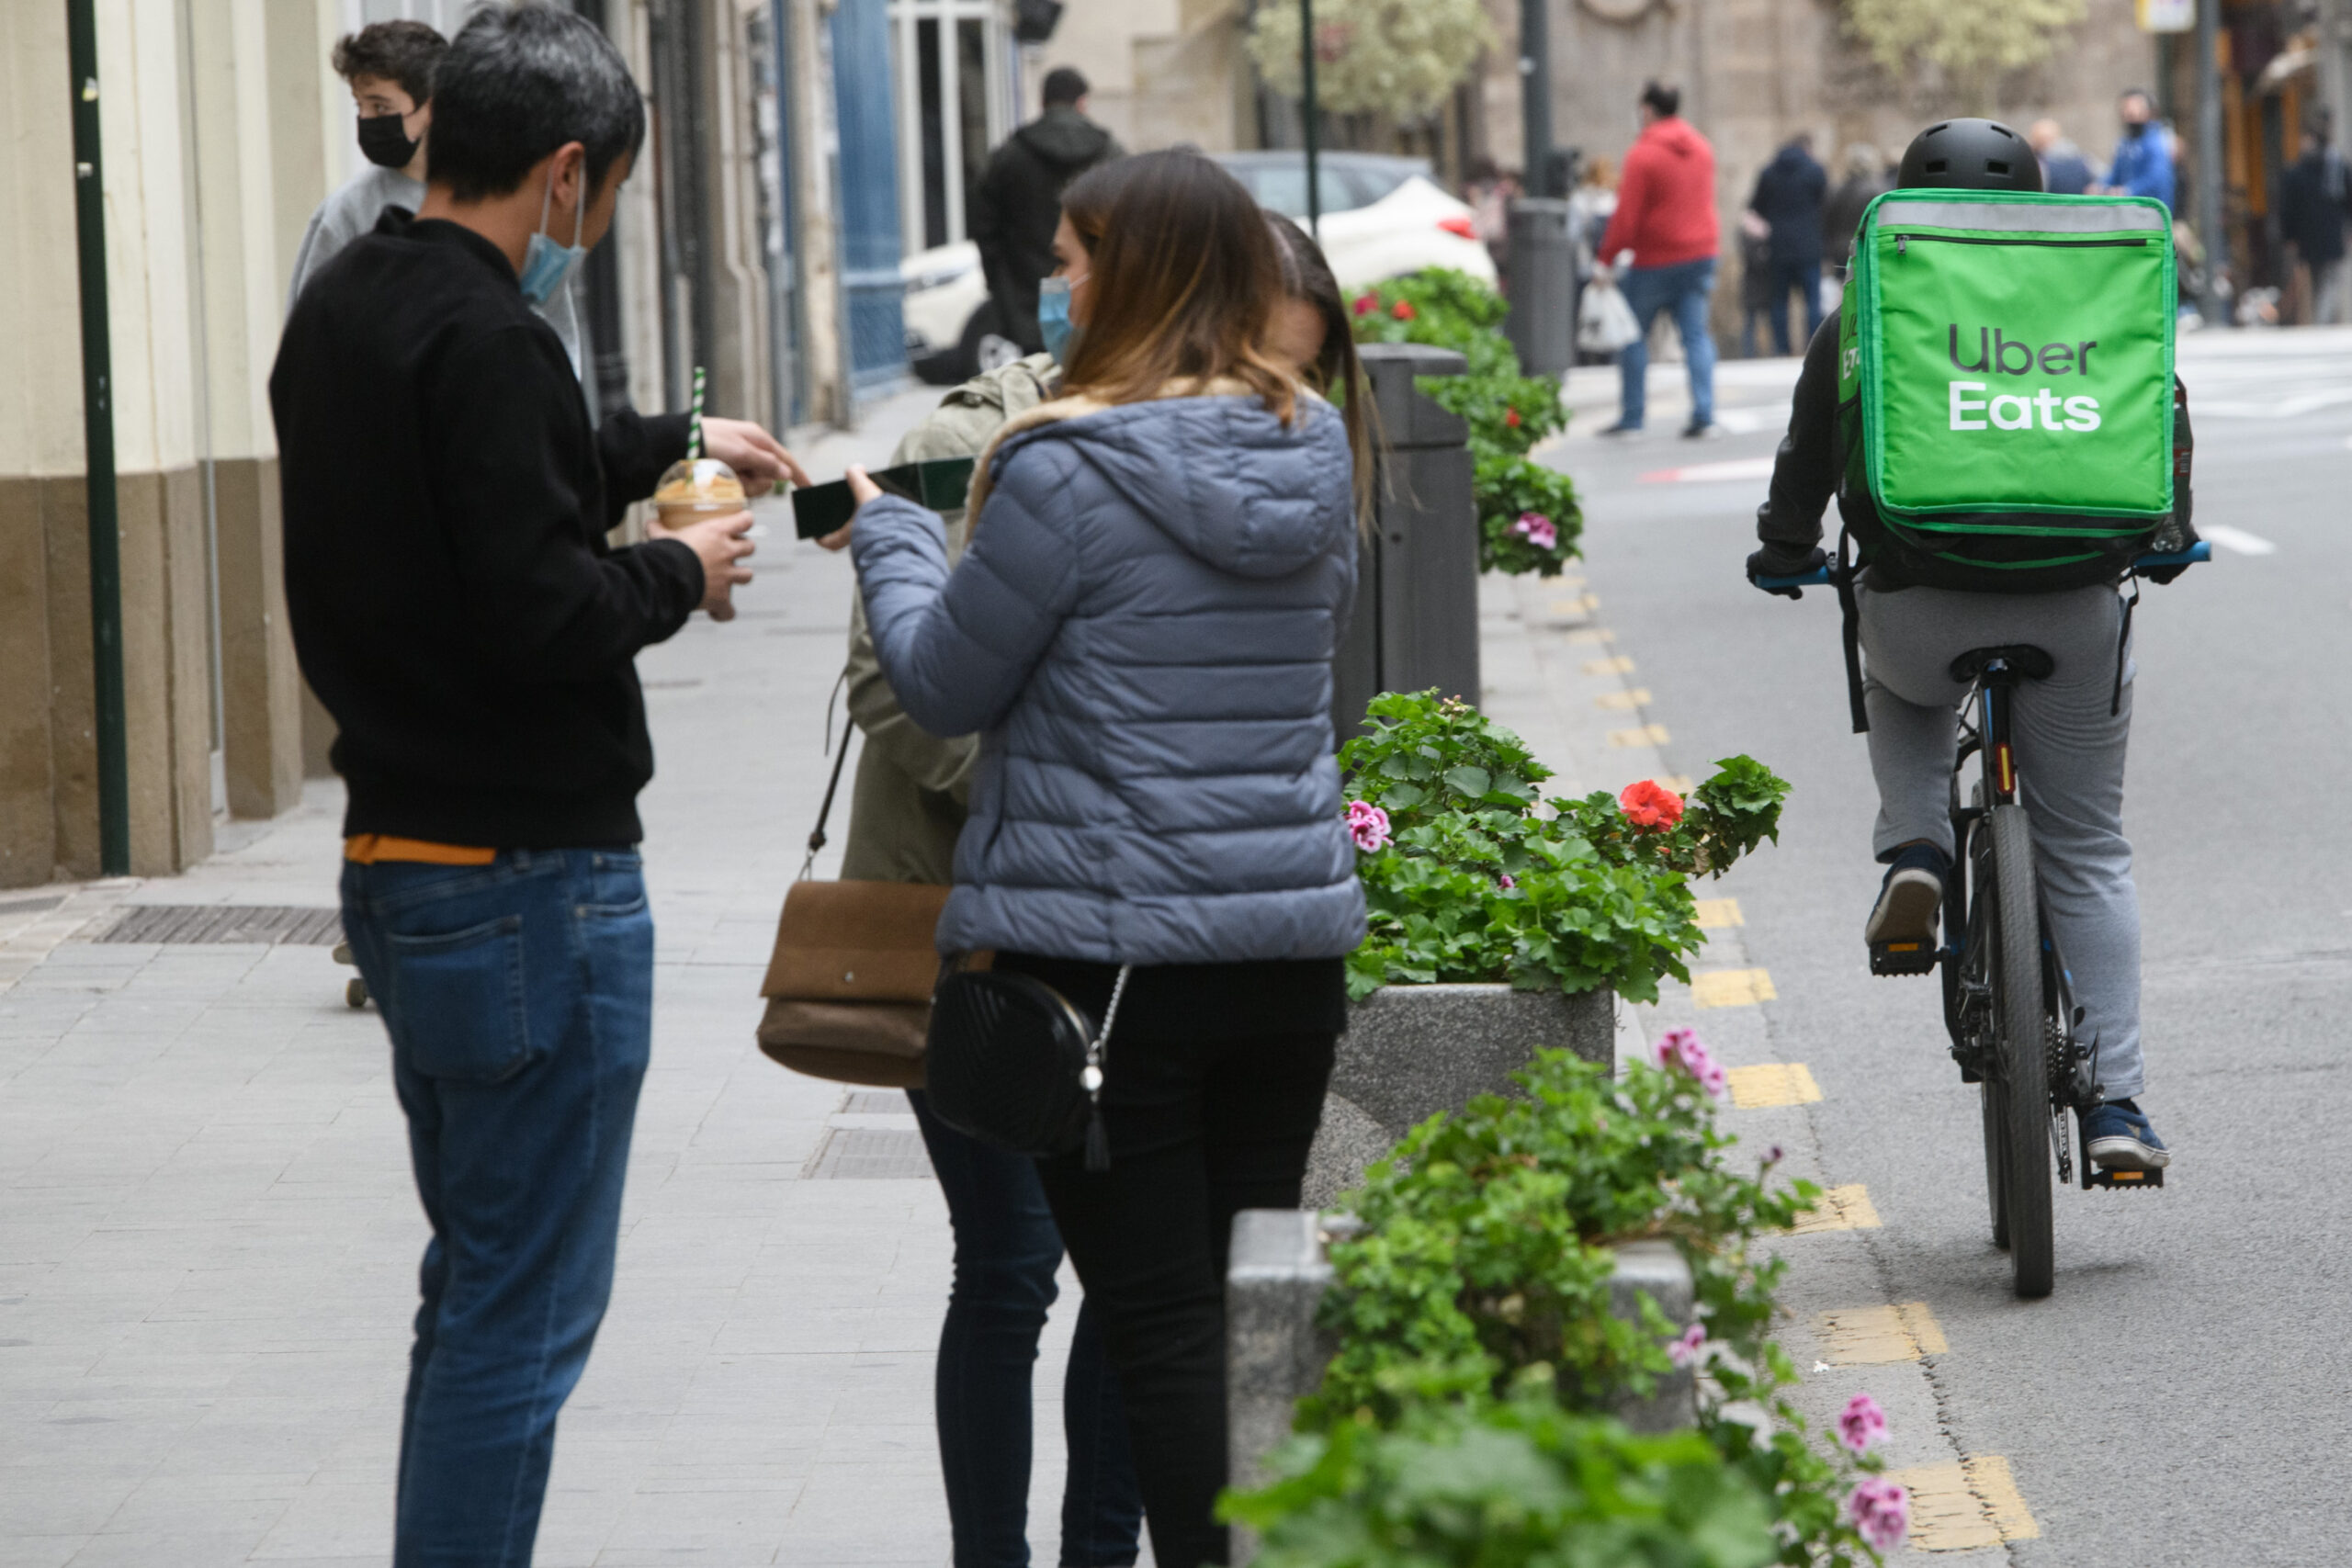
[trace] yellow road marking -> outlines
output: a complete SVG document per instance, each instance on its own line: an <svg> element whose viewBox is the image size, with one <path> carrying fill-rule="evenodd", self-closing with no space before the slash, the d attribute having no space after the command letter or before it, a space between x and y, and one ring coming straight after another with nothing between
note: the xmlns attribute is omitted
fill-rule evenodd
<svg viewBox="0 0 2352 1568"><path fill-rule="evenodd" d="M1804 1064L1775 1064L1732 1068L1728 1072L1729 1086L1735 1105L1742 1109L1760 1109L1816 1102L1824 1098Z"/></svg>
<svg viewBox="0 0 2352 1568"><path fill-rule="evenodd" d="M1691 992L1695 1006L1702 1009L1746 1006L1777 998L1777 994L1765 969L1755 968L1699 972L1692 976Z"/></svg>
<svg viewBox="0 0 2352 1568"><path fill-rule="evenodd" d="M1628 710L1637 708L1652 701L1652 694L1645 687L1627 690L1602 694L1595 698L1595 705L1605 710Z"/></svg>
<svg viewBox="0 0 2352 1568"><path fill-rule="evenodd" d="M1851 1184L1828 1188L1814 1208L1790 1227L1789 1235L1808 1235L1833 1231L1881 1228L1881 1221L1863 1184Z"/></svg>
<svg viewBox="0 0 2352 1568"><path fill-rule="evenodd" d="M1915 1361L1925 1356L1946 1354L1950 1346L1926 1302L1916 1302L1826 1312L1815 1315L1815 1325L1824 1359L1832 1365L1855 1366Z"/></svg>
<svg viewBox="0 0 2352 1568"><path fill-rule="evenodd" d="M1582 667L1584 674L1596 676L1614 673L1628 673L1634 669L1634 660L1629 656L1619 655L1588 661Z"/></svg>
<svg viewBox="0 0 2352 1568"><path fill-rule="evenodd" d="M1579 596L1552 601L1550 612L1555 615L1569 615L1596 611L1600 604L1598 595L1588 592Z"/></svg>
<svg viewBox="0 0 2352 1568"><path fill-rule="evenodd" d="M1688 796L1692 789L1692 781L1686 775L1668 774L1657 777L1654 782L1679 795Z"/></svg>
<svg viewBox="0 0 2352 1568"><path fill-rule="evenodd" d="M1604 627L1585 627L1567 631L1565 640L1571 644L1609 644L1615 640L1613 630Z"/></svg>
<svg viewBox="0 0 2352 1568"><path fill-rule="evenodd" d="M2041 1532L2016 1488L2008 1460L1999 1456L1982 1456L1955 1462L1888 1472L1887 1478L1905 1487L1910 1495L1909 1546L1930 1552L1980 1549L2015 1540L2037 1539Z"/></svg>
<svg viewBox="0 0 2352 1568"><path fill-rule="evenodd" d="M1661 746L1668 743L1670 738L1668 728L1660 723L1609 732L1607 739L1610 745L1616 748L1630 748L1643 746Z"/></svg>
<svg viewBox="0 0 2352 1568"><path fill-rule="evenodd" d="M1704 930L1723 929L1744 926L1744 920L1736 899L1725 898L1695 900L1695 923Z"/></svg>

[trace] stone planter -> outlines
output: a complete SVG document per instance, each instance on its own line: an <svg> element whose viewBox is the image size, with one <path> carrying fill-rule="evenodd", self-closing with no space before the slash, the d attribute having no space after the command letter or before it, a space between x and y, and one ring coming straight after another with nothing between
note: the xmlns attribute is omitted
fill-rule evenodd
<svg viewBox="0 0 2352 1568"><path fill-rule="evenodd" d="M1386 1155L1408 1130L1434 1112L1458 1111L1477 1094L1507 1092L1510 1074L1524 1066L1539 1048L1560 1046L1605 1067L1614 1066L1615 998L1608 989L1575 995L1519 991L1497 983L1386 987L1351 1006L1350 1030L1341 1039L1317 1136L1309 1157L1303 1201L1310 1210L1329 1206L1338 1194L1357 1184L1368 1164Z"/></svg>

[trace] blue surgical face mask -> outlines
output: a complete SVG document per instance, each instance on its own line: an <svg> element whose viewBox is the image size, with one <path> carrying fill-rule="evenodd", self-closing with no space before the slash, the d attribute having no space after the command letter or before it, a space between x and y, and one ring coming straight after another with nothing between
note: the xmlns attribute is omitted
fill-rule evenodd
<svg viewBox="0 0 2352 1568"><path fill-rule="evenodd" d="M586 256L586 247L578 243L584 225L586 197L584 183L575 219L574 243L568 247L558 244L544 231L551 204L553 170L550 164L548 187L543 202L539 229L529 237L518 283L523 298L535 308L542 305L561 288L574 267Z"/></svg>
<svg viewBox="0 0 2352 1568"><path fill-rule="evenodd" d="M1085 274L1074 278L1067 276L1048 277L1041 281L1038 311L1040 331L1046 348L1058 363L1067 366L1069 347L1080 332L1069 315L1070 296L1075 283L1084 280Z"/></svg>

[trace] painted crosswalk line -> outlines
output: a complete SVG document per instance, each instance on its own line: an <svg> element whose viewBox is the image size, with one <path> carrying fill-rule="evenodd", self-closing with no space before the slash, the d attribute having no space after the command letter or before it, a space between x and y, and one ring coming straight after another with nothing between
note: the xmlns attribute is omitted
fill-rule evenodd
<svg viewBox="0 0 2352 1568"><path fill-rule="evenodd" d="M1586 661L1582 667L1583 673L1591 676L1632 672L1634 668L1634 660L1629 656L1620 655Z"/></svg>
<svg viewBox="0 0 2352 1568"><path fill-rule="evenodd" d="M1607 737L1608 744L1613 748L1624 749L1645 746L1662 746L1669 742L1670 736L1667 727L1661 723L1610 731Z"/></svg>
<svg viewBox="0 0 2352 1568"><path fill-rule="evenodd" d="M1890 1471L1887 1478L1905 1487L1910 1495L1909 1546L1926 1551L1953 1551L1995 1547L2006 1542L2040 1538L2041 1530L2016 1487L2008 1460L1999 1456L1979 1456L1954 1462Z"/></svg>
<svg viewBox="0 0 2352 1568"><path fill-rule="evenodd" d="M1615 633L1608 627L1590 626L1568 630L1564 639L1571 645L1607 644L1615 642Z"/></svg>
<svg viewBox="0 0 2352 1568"><path fill-rule="evenodd" d="M1800 1235L1848 1230L1881 1228L1882 1222L1863 1184L1849 1184L1829 1188L1817 1201L1815 1207L1790 1227L1788 1235Z"/></svg>
<svg viewBox="0 0 2352 1568"><path fill-rule="evenodd" d="M1701 971L1692 976L1691 993L1695 1006L1703 1009L1746 1006L1774 999L1778 997L1767 971L1761 968Z"/></svg>
<svg viewBox="0 0 2352 1568"><path fill-rule="evenodd" d="M1634 688L1621 691L1602 694L1594 698L1595 705L1604 710L1622 711L1634 709L1652 702L1652 694L1645 688Z"/></svg>
<svg viewBox="0 0 2352 1568"><path fill-rule="evenodd" d="M1950 1345L1926 1302L1915 1302L1829 1311L1816 1314L1813 1324L1826 1364L1839 1366L1867 1366L1916 1361L1926 1356L1947 1354Z"/></svg>
<svg viewBox="0 0 2352 1568"><path fill-rule="evenodd" d="M1688 775L1675 774L1662 774L1653 780L1661 786L1680 795L1689 796L1692 788L1692 782Z"/></svg>
<svg viewBox="0 0 2352 1568"><path fill-rule="evenodd" d="M1744 919L1736 898L1724 898L1694 900L1694 920L1703 931L1740 927L1744 925ZM1662 786L1674 787L1668 781L1660 780Z"/></svg>
<svg viewBox="0 0 2352 1568"><path fill-rule="evenodd" d="M1817 1102L1824 1097L1804 1063L1762 1065L1731 1068L1726 1075L1735 1106L1740 1109L1764 1109Z"/></svg>
<svg viewBox="0 0 2352 1568"><path fill-rule="evenodd" d="M2225 525L2210 525L2199 529L2201 536L2212 544L2236 553L2253 557L2267 556L2276 553L2278 547L2273 541Z"/></svg>

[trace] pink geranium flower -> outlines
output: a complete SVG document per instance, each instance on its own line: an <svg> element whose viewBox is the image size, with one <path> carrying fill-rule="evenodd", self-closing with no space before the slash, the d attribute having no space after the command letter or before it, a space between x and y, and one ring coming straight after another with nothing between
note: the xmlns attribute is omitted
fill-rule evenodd
<svg viewBox="0 0 2352 1568"><path fill-rule="evenodd" d="M1503 891L1510 891L1515 890L1517 885L1514 877L1507 873L1499 873L1497 879L1498 888Z"/></svg>
<svg viewBox="0 0 2352 1568"><path fill-rule="evenodd" d="M1358 799L1349 804L1346 815L1346 823L1356 848L1364 852L1375 852L1390 842L1390 821L1385 810Z"/></svg>
<svg viewBox="0 0 2352 1568"><path fill-rule="evenodd" d="M1888 1435L1889 1426L1883 1411L1868 1393L1859 1393L1851 1398L1837 1418L1838 1442L1859 1457Z"/></svg>
<svg viewBox="0 0 2352 1568"><path fill-rule="evenodd" d="M1547 551L1555 548L1558 543L1556 527L1549 518L1538 513L1530 512L1522 513L1511 526L1510 533L1525 538L1534 547Z"/></svg>
<svg viewBox="0 0 2352 1568"><path fill-rule="evenodd" d="M1727 1087L1727 1075L1692 1030L1685 1028L1669 1031L1655 1047L1658 1064L1663 1069L1682 1071L1691 1076L1711 1097L1720 1097Z"/></svg>
<svg viewBox="0 0 2352 1568"><path fill-rule="evenodd" d="M1848 1499L1847 1511L1856 1529L1874 1550L1884 1553L1901 1545L1908 1530L1908 1496L1904 1487L1879 1475L1863 1478Z"/></svg>
<svg viewBox="0 0 2352 1568"><path fill-rule="evenodd" d="M1702 1365L1705 1359L1706 1333L1702 1325L1694 1323L1681 1335L1668 1343L1667 1351L1670 1360L1679 1369L1690 1369Z"/></svg>

